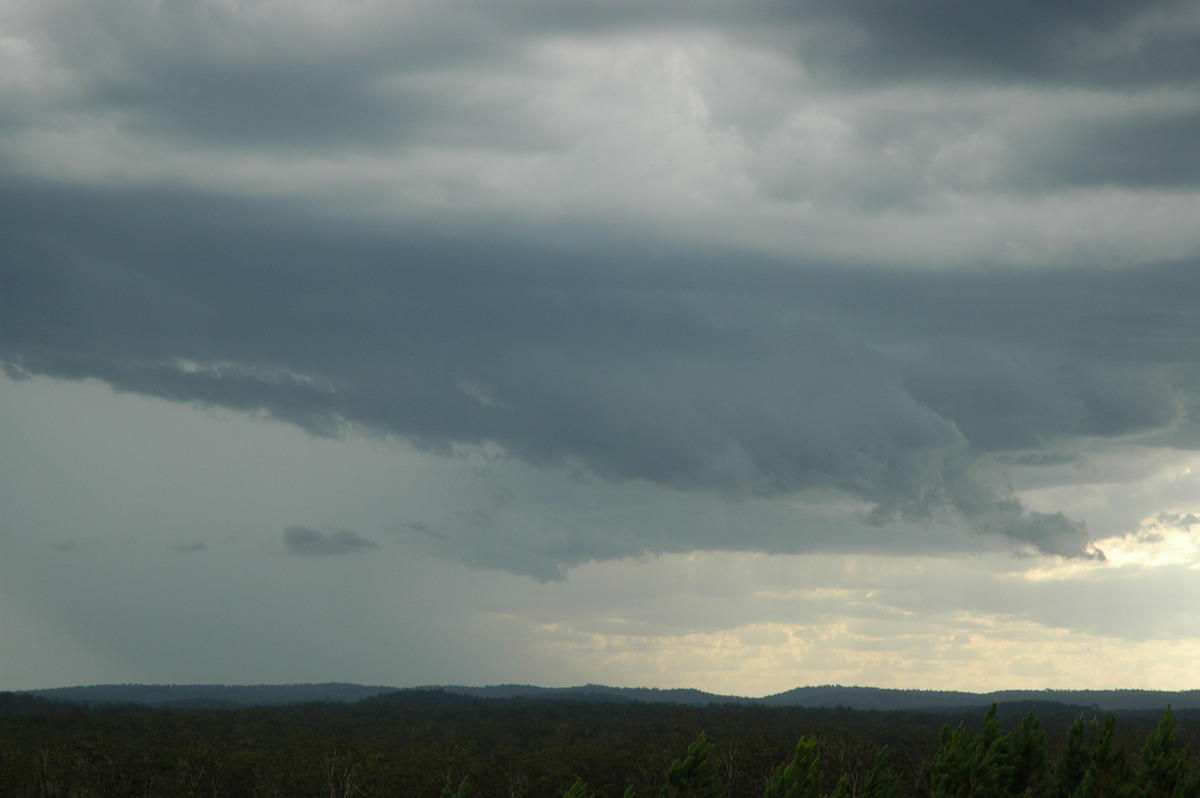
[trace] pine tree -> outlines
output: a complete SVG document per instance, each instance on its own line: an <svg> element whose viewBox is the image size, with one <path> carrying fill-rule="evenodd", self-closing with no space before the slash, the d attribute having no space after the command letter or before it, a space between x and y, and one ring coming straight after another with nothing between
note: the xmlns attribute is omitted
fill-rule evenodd
<svg viewBox="0 0 1200 798"><path fill-rule="evenodd" d="M790 761L776 769L770 780L764 793L764 798L820 798L824 775L819 755L817 751L817 740L812 737L803 737L798 742L794 756Z"/></svg>
<svg viewBox="0 0 1200 798"><path fill-rule="evenodd" d="M1041 728L1038 720L1032 711L1025 717L1013 743L1013 767L1009 789L1012 794L1024 794L1030 796L1049 796L1051 789L1048 773L1046 753L1046 734Z"/></svg>
<svg viewBox="0 0 1200 798"><path fill-rule="evenodd" d="M1002 734L996 717L997 706L994 702L985 715L982 730L973 739L961 726L951 733L947 727L943 727L941 745L927 769L931 798L997 798L1010 795L1016 766L1013 735Z"/></svg>
<svg viewBox="0 0 1200 798"><path fill-rule="evenodd" d="M468 798L471 794L468 780L464 777L456 787L448 779L441 791L441 798Z"/></svg>
<svg viewBox="0 0 1200 798"><path fill-rule="evenodd" d="M1143 794L1150 797L1191 798L1200 794L1200 786L1190 773L1190 757L1186 746L1180 748L1176 743L1178 723L1174 721L1172 709L1168 706L1158 725L1147 737L1142 749L1136 784Z"/></svg>
<svg viewBox="0 0 1200 798"><path fill-rule="evenodd" d="M596 794L581 778L577 778L572 785L564 794L563 798L596 798Z"/></svg>
<svg viewBox="0 0 1200 798"><path fill-rule="evenodd" d="M893 798L904 794L901 778L891 769L889 751L885 748L879 751L871 769L868 773L860 798Z"/></svg>
<svg viewBox="0 0 1200 798"><path fill-rule="evenodd" d="M1056 770L1053 794L1059 798L1102 798L1132 791L1137 792L1131 780L1124 747L1115 745L1116 717L1110 714L1101 726L1096 718L1086 723L1081 715L1069 729L1064 751Z"/></svg>
<svg viewBox="0 0 1200 798"><path fill-rule="evenodd" d="M853 798L853 794L850 785L850 780L848 774L843 774L835 786L833 792L829 794L828 798Z"/></svg>
<svg viewBox="0 0 1200 798"><path fill-rule="evenodd" d="M666 798L720 798L723 794L719 770L719 763L713 756L713 745L702 732L696 740L689 746L686 758L682 760L676 759L668 769L667 782L660 794Z"/></svg>
<svg viewBox="0 0 1200 798"><path fill-rule="evenodd" d="M941 731L939 747L932 761L926 766L930 795L934 798L948 798L968 794L960 786L969 784L971 759L969 751L969 735L961 725L951 732L948 726L944 726Z"/></svg>
<svg viewBox="0 0 1200 798"><path fill-rule="evenodd" d="M1068 798L1079 788L1088 772L1090 764L1089 748L1086 737L1088 728L1081 714L1068 730L1064 749L1055 774L1055 795L1059 798ZM1091 726L1094 729L1096 723L1093 719Z"/></svg>

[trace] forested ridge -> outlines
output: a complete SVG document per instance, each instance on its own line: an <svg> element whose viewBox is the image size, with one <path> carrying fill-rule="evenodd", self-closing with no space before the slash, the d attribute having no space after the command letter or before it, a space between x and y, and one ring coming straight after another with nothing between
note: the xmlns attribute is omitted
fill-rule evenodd
<svg viewBox="0 0 1200 798"><path fill-rule="evenodd" d="M1003 704L965 714L772 707L741 704L684 705L544 699L485 699L436 691L402 691L347 704L321 703L231 709L157 708L130 705L86 706L0 692L0 796L23 796L477 796L715 796L923 798L1024 795L1034 798L1200 798L1200 768L1194 756L1200 714L1193 710L1103 714L1064 705Z"/></svg>
<svg viewBox="0 0 1200 798"><path fill-rule="evenodd" d="M1151 708L1200 709L1200 690L1170 691L1125 690L1009 690L981 693L944 690L898 689L835 685L804 686L757 698L714 694L694 689L661 689L638 687L615 687L599 684L551 688L525 684L500 684L487 686L435 685L407 689L427 692L438 691L482 698L537 698L583 700L659 702L677 704L752 703L770 706L841 707L869 710L947 711L1028 702L1043 706L1054 703L1096 708L1105 711L1137 710ZM30 690L22 693L82 704L131 703L165 707L230 707L320 702L352 702L388 693L403 692L402 688L342 683L228 685L216 684L106 684Z"/></svg>

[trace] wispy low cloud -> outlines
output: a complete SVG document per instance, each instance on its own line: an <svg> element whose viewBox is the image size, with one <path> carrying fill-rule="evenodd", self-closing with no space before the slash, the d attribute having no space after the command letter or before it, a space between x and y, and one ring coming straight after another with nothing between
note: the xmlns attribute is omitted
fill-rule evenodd
<svg viewBox="0 0 1200 798"><path fill-rule="evenodd" d="M290 553L306 555L328 555L345 554L363 550L378 548L376 543L359 535L351 530L341 529L324 532L306 526L291 526L284 530L283 537L285 548Z"/></svg>

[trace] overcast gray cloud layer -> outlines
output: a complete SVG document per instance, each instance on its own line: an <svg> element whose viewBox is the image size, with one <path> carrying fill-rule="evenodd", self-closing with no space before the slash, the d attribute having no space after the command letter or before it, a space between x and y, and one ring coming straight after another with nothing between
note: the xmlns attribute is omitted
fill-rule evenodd
<svg viewBox="0 0 1200 798"><path fill-rule="evenodd" d="M161 3L14 3L4 8L0 128L0 356L10 374L102 379L121 390L272 415L323 436L366 428L436 450L485 445L529 463L742 500L835 488L862 500L872 523L952 516L1050 554L1087 554L1087 527L1059 513L1028 512L1013 499L996 464L1068 456L1081 436L1127 436L1175 427L1183 444L1196 398L1200 319L1197 300L1200 13L1193 3L797 3L695 8L694 4L477 4ZM289 552L336 553L372 544L354 533L293 527L283 534ZM653 549L653 541L628 539L623 547L562 552L565 564ZM768 548L749 531L729 548Z"/></svg>

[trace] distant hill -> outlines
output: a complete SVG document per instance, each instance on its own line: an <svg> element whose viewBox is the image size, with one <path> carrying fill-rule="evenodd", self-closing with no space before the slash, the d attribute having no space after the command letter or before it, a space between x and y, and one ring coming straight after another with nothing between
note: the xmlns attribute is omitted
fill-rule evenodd
<svg viewBox="0 0 1200 798"><path fill-rule="evenodd" d="M844 707L862 710L933 710L986 707L993 703L1003 704L1049 704L1068 705L1107 711L1161 710L1170 705L1176 709L1200 708L1200 691L1082 690L999 691L988 693L974 693L954 691L902 690L857 687L822 686L799 688L758 699L758 703L774 706L822 707Z"/></svg>
<svg viewBox="0 0 1200 798"><path fill-rule="evenodd" d="M751 699L713 694L693 689L622 688L588 684L583 686L562 688L549 688L526 685L496 685L483 687L453 686L432 686L412 688L418 690L440 690L445 692L484 698L547 698L594 701L669 703L692 705L703 705L734 702L753 703L757 699Z"/></svg>
<svg viewBox="0 0 1200 798"><path fill-rule="evenodd" d="M342 683L270 685L150 685L128 684L83 686L21 691L27 694L55 700L84 704L136 704L163 707L226 708L244 706L269 706L313 702L351 703L383 693L395 691L395 687L361 685Z"/></svg>
<svg viewBox="0 0 1200 798"><path fill-rule="evenodd" d="M1111 711L1163 710L1168 704L1177 710L1200 709L1200 691L1089 690L1000 691L988 693L833 686L802 687L761 698L726 696L690 689L626 688L598 685L556 688L512 684L475 687L454 685L405 688L337 683L315 684L230 686L224 685L99 685L20 691L25 695L81 704L135 704L164 707L226 708L248 706L269 706L316 702L350 703L390 695L418 701L437 701L437 694L462 696L477 699L550 699L588 701L667 703L697 706L719 703L735 703L814 708L842 707L857 710L943 711L986 707L995 702L1003 706Z"/></svg>

